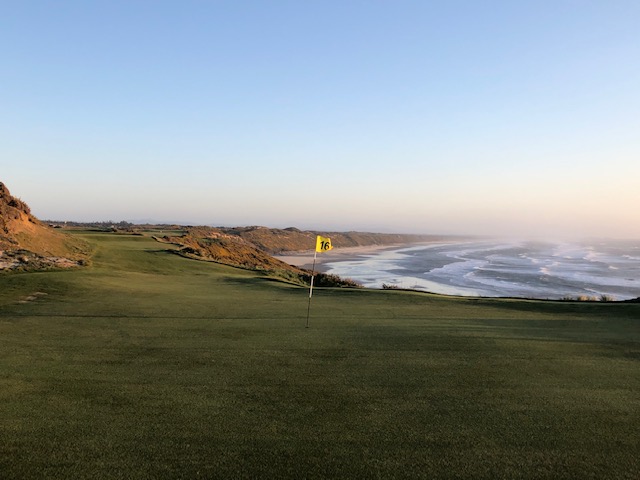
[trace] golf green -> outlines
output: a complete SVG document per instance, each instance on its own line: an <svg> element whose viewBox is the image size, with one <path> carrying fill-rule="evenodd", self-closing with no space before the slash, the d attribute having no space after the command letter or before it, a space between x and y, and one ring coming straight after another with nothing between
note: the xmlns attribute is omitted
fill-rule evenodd
<svg viewBox="0 0 640 480"><path fill-rule="evenodd" d="M315 289L311 305L310 328L305 328L308 290L253 272L182 258L149 237L84 232L79 234L96 248L91 267L74 270L0 275L0 478L435 478L638 479L640 471L640 304L459 298L409 292L354 289Z"/></svg>

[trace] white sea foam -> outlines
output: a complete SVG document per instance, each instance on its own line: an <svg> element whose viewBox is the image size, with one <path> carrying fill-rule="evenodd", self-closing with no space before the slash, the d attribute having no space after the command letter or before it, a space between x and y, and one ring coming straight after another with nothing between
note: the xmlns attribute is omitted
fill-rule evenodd
<svg viewBox="0 0 640 480"><path fill-rule="evenodd" d="M599 244L524 242L490 242L484 241L423 245L418 245L359 257L355 260L328 262L328 273L333 273L359 281L368 287L380 288L383 283L447 294L489 296L515 296L545 298L559 298L586 294L607 295L620 299L640 297L640 258L633 254L640 250L640 242L634 245L622 244Z"/></svg>

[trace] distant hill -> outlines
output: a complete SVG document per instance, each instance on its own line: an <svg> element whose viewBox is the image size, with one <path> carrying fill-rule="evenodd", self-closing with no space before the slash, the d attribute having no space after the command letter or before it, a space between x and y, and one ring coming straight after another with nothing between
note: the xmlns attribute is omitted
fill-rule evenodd
<svg viewBox="0 0 640 480"><path fill-rule="evenodd" d="M56 230L45 225L32 215L29 207L24 201L12 196L6 186L0 181L0 270L30 270L46 268L62 268L74 266L85 263L88 255L89 248L84 242Z"/></svg>
<svg viewBox="0 0 640 480"><path fill-rule="evenodd" d="M442 240L450 237L427 235L392 234L361 232L349 232L303 231L296 228L277 229L257 226L249 227L221 228L214 229L222 233L239 237L249 242L258 248L271 254L279 254L287 252L294 252L311 250L315 249L316 235L327 236L331 238L333 246L337 248L364 246L377 246L403 244Z"/></svg>
<svg viewBox="0 0 640 480"><path fill-rule="evenodd" d="M137 225L127 222L97 222L87 223L65 222L49 222L56 229L42 223L32 215L27 204L11 195L5 185L0 182L0 269L28 269L77 265L86 261L88 246L74 237L63 233L58 227L73 228L88 228L123 233L138 234L160 230L157 240L179 246L175 252L187 257L272 273L297 281L305 281L309 272L276 259L273 255L289 252L309 251L315 248L316 235L330 236L334 247L376 246L393 245L452 239L444 236L351 232L304 231L293 227L281 229L260 226L238 227L184 227L173 225ZM325 275L328 284L352 285L352 282L332 279ZM162 230L172 231L163 235Z"/></svg>
<svg viewBox="0 0 640 480"><path fill-rule="evenodd" d="M220 259L227 259L230 264L253 266L262 265L268 268L280 267L282 263L271 256L287 252L301 252L315 249L316 235L330 236L334 247L338 248L362 246L379 246L433 241L446 238L437 236L348 232L326 232L302 231L294 228L278 229L258 226L229 228L223 227L188 227L181 236L164 236L162 240L194 250L200 250L203 255Z"/></svg>
<svg viewBox="0 0 640 480"><path fill-rule="evenodd" d="M303 273L301 270L276 259L250 242L238 236L226 233L219 229L206 227L191 227L181 236L164 236L158 240L178 245L182 248L178 251L186 256L215 261L219 263L255 270L275 270L279 269L291 271L297 273Z"/></svg>
<svg viewBox="0 0 640 480"><path fill-rule="evenodd" d="M421 235L371 233L363 232L330 232L304 231L294 228L279 229L260 226L238 227L187 227L181 234L167 235L157 239L179 245L182 253L191 256L245 268L265 270L284 270L299 273L300 269L282 262L271 256L288 252L300 252L314 250L317 235L329 236L334 247L338 248L364 246L374 246L395 245L452 239L452 237Z"/></svg>
<svg viewBox="0 0 640 480"><path fill-rule="evenodd" d="M304 231L294 228L279 229L257 226L228 228L224 227L188 227L181 232L155 238L159 241L169 243L179 246L177 253L190 258L215 262L237 267L261 271L290 281L306 283L310 278L309 271L285 263L271 256L281 253L315 250L316 235L330 236L334 247L338 248L362 246L375 246L394 245L451 239L451 237L420 235L372 233L362 232L330 232ZM353 281L328 274L316 273L316 286L359 286Z"/></svg>
<svg viewBox="0 0 640 480"><path fill-rule="evenodd" d="M387 246L426 242L432 242L458 240L467 237L448 235L391 234L383 233L361 232L341 232L306 230L302 230L292 227L282 229L263 226L249 226L227 227L193 226L170 224L136 224L124 221L91 222L55 221L51 220L46 222L59 227L71 228L94 229L102 231L115 231L123 233L136 233L155 230L179 232L195 238L224 238L241 240L264 252L275 255L291 252L303 252L315 249L316 235L329 236L334 247L339 248L365 246Z"/></svg>
<svg viewBox="0 0 640 480"><path fill-rule="evenodd" d="M191 227L181 235L168 235L154 238L160 242L169 243L179 246L179 250L172 250L176 253L189 258L219 263L240 268L263 272L267 275L276 277L293 283L306 284L310 281L310 271L290 265L275 258L265 251L241 236L217 228L205 227ZM357 287L361 285L349 279L344 279L334 275L316 272L315 286Z"/></svg>

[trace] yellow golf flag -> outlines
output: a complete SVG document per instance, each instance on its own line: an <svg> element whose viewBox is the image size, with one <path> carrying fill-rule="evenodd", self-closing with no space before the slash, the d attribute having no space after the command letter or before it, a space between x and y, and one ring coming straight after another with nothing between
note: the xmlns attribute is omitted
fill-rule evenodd
<svg viewBox="0 0 640 480"><path fill-rule="evenodd" d="M317 237L316 248L316 252L320 252L320 253L333 249L330 238L326 238L319 235Z"/></svg>

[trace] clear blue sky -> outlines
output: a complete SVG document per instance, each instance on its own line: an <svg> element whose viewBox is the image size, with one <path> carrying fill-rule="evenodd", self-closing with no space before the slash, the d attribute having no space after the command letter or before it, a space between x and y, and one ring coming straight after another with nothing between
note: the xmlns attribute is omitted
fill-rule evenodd
<svg viewBox="0 0 640 480"><path fill-rule="evenodd" d="M495 1L156 1L19 1L0 1L0 180L29 204L36 215L45 219L182 221L187 223L435 233L596 235L640 238L640 2L611 0Z"/></svg>

